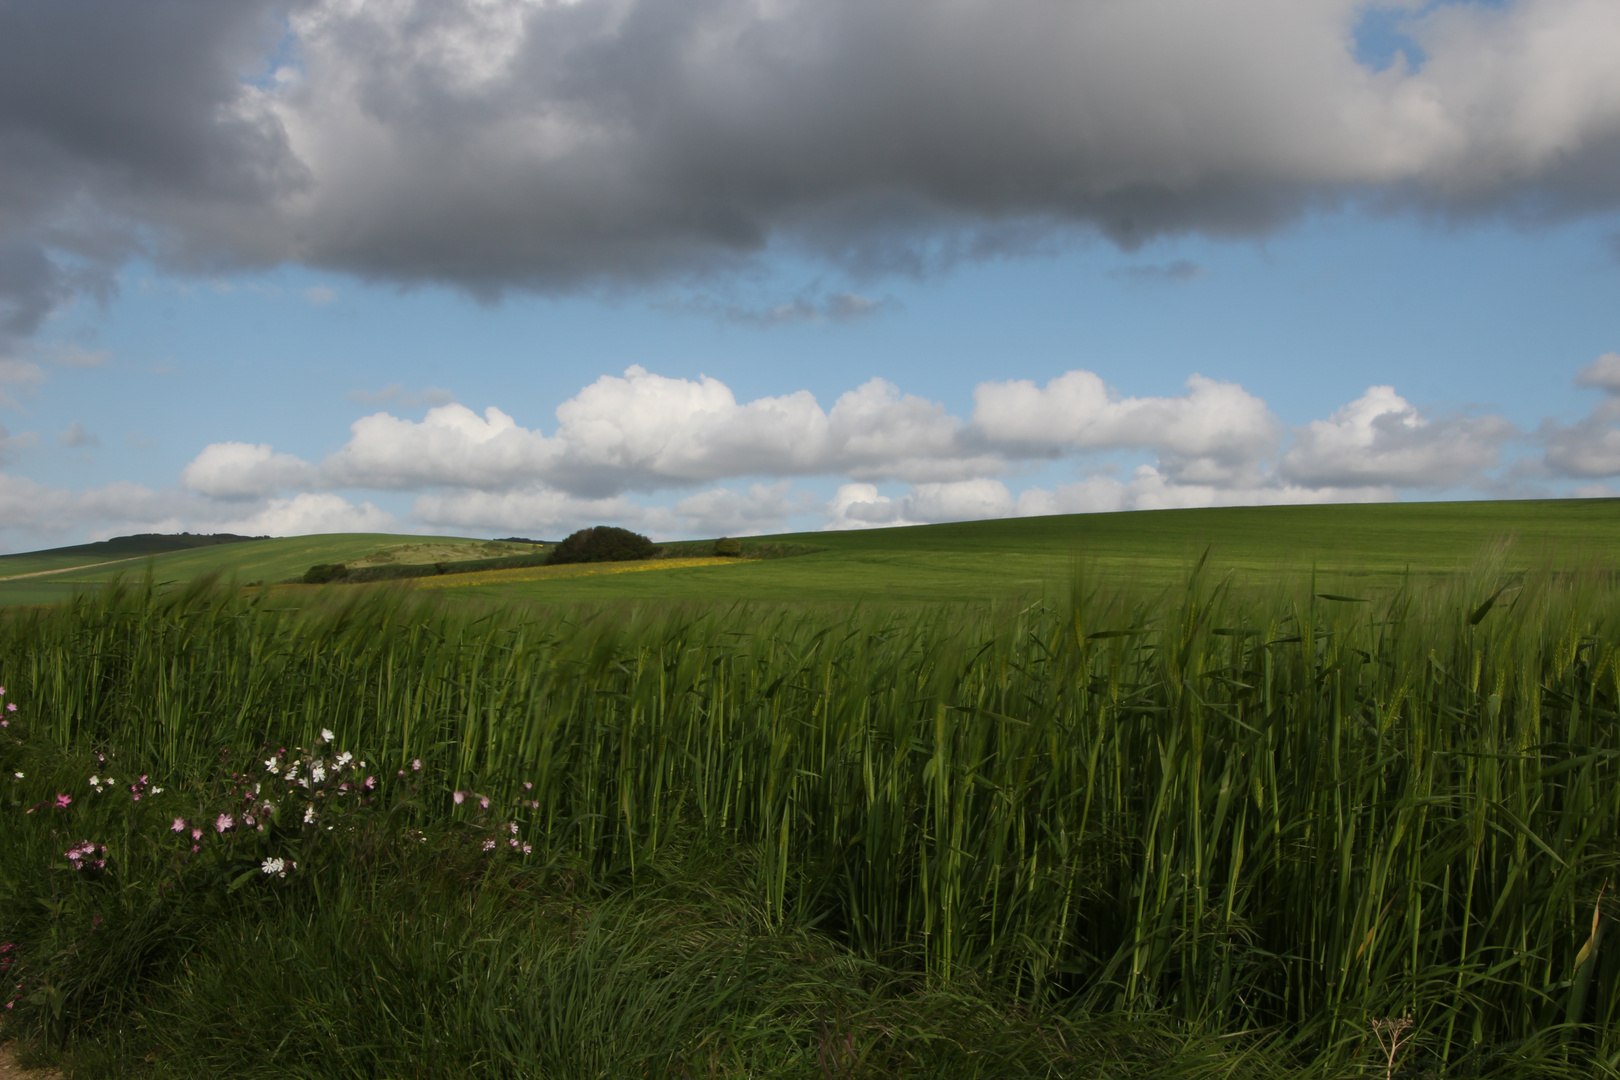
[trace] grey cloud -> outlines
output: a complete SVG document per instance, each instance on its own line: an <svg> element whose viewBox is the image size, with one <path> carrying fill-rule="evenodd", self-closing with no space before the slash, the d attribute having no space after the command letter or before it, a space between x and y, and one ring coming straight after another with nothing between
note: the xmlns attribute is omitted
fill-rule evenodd
<svg viewBox="0 0 1620 1080"><path fill-rule="evenodd" d="M1162 282L1184 282L1194 280L1204 275L1205 269L1198 264L1186 259L1180 259L1164 264L1147 264L1127 266L1114 271L1114 276L1133 281L1145 283Z"/></svg>
<svg viewBox="0 0 1620 1080"><path fill-rule="evenodd" d="M57 435L57 441L61 446L71 448L86 448L100 445L100 439L93 433L87 430L80 421L74 421L69 427Z"/></svg>
<svg viewBox="0 0 1620 1080"><path fill-rule="evenodd" d="M1168 0L1116 4L978 0L942 5L900 0L482 0L399 0L386 4L252 0L16 0L0 4L0 150L8 175L0 196L0 242L16 252L0 275L0 318L25 335L79 278L139 250L181 269L291 261L384 281L448 283L490 298L507 289L633 288L657 279L710 280L776 250L798 250L860 275L929 273L958 261L1024 254L1099 232L1128 250L1163 235L1247 236L1280 227L1310 207L1349 205L1542 219L1581 215L1620 203L1620 100L1612 75L1620 8L1593 0L1450 3L1402 25L1425 55L1422 67L1372 70L1353 56L1360 0L1262 0L1239 6ZM862 306L833 296L790 302L770 319L858 316ZM292 78L267 81L263 69L277 44L290 46Z"/></svg>

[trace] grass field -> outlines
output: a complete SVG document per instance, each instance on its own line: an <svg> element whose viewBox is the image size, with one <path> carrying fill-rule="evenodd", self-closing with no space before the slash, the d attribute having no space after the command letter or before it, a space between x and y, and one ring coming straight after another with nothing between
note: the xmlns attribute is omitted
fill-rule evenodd
<svg viewBox="0 0 1620 1080"><path fill-rule="evenodd" d="M627 600L930 603L945 601L1012 601L1064 595L1078 565L1093 580L1171 586L1206 548L1215 564L1244 581L1307 580L1314 570L1346 587L1390 587L1409 572L1420 577L1451 574L1506 546L1518 565L1613 566L1620 558L1620 500L1540 501L1199 509L1048 517L763 538L773 543L815 549L806 554L729 566L663 566L660 573L569 578L484 575L476 586L458 581L456 596L502 603L597 603ZM270 540L155 556L148 562L157 580L186 581L214 572L244 582L294 579L315 562L356 562L411 544L432 543L438 555L461 548L474 558L476 541L372 535L336 535ZM0 604L51 603L120 575L139 577L149 560L135 559L87 570L0 581ZM0 556L0 579L44 567L53 555Z"/></svg>

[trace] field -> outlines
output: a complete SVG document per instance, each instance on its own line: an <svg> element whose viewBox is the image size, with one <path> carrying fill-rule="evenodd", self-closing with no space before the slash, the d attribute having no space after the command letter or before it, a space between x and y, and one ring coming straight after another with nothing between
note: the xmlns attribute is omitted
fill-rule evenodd
<svg viewBox="0 0 1620 1080"><path fill-rule="evenodd" d="M1347 586L1391 587L1410 576L1443 579L1506 545L1524 566L1549 562L1568 567L1614 565L1620 533L1620 499L1506 502L1178 510L1050 517L838 533L791 534L746 541L808 553L735 565L660 567L660 573L561 580L516 571L487 577L475 587L457 581L457 598L501 603L598 603L628 600L727 602L891 603L1032 600L1064 596L1077 569L1093 581L1130 582L1146 587L1172 586L1206 549L1215 564L1244 582L1308 581L1314 572ZM258 541L119 561L75 571L57 568L105 556L0 555L0 605L56 602L120 576L137 578L149 568L158 581L188 581L213 573L244 583L294 580L315 563L434 562L461 550L467 560L489 554L475 540L354 534ZM707 555L704 545L682 545L681 555Z"/></svg>
<svg viewBox="0 0 1620 1080"><path fill-rule="evenodd" d="M0 989L6 1030L87 1077L1088 1077L1620 1077L1620 954L1607 930L1620 873L1620 593L1612 571L1613 502L1173 512L771 539L824 550L783 558L567 578L250 589L132 583L0 617L0 676L10 711L0 735Z"/></svg>

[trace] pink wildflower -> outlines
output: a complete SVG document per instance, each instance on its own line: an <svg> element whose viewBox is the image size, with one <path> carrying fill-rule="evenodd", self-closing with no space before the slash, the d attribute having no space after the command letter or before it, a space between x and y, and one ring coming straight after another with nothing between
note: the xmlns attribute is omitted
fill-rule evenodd
<svg viewBox="0 0 1620 1080"><path fill-rule="evenodd" d="M482 845L482 850L487 851L493 850L496 846L496 841L493 839L486 839Z"/></svg>
<svg viewBox="0 0 1620 1080"><path fill-rule="evenodd" d="M459 805L463 803L466 796L465 792L458 790L453 793L453 800L454 804Z"/></svg>
<svg viewBox="0 0 1620 1080"><path fill-rule="evenodd" d="M65 809L72 801L71 797L65 794L57 794L55 805L57 809Z"/></svg>
<svg viewBox="0 0 1620 1080"><path fill-rule="evenodd" d="M374 777L370 776L366 776L363 786L368 790L376 789L376 781Z"/></svg>
<svg viewBox="0 0 1620 1080"><path fill-rule="evenodd" d="M203 829L195 827L191 829L191 836L194 841L202 839L203 834Z"/></svg>
<svg viewBox="0 0 1620 1080"><path fill-rule="evenodd" d="M171 826L171 831L180 832L184 832L187 826L187 824L184 819L180 817L176 817Z"/></svg>
<svg viewBox="0 0 1620 1080"><path fill-rule="evenodd" d="M421 759L414 759L411 763L411 767L413 771L420 771L422 767Z"/></svg>
<svg viewBox="0 0 1620 1080"><path fill-rule="evenodd" d="M221 833L234 827L235 823L234 818L229 814L222 813L217 818L215 824L216 832Z"/></svg>
<svg viewBox="0 0 1620 1080"><path fill-rule="evenodd" d="M479 796L479 801L481 809L488 810L491 804L491 799L487 796Z"/></svg>

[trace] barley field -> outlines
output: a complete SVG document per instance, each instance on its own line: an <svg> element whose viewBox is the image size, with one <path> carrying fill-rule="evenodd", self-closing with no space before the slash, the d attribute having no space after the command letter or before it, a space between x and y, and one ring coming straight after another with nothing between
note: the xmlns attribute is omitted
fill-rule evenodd
<svg viewBox="0 0 1620 1080"><path fill-rule="evenodd" d="M1199 563L1173 588L1089 585L1081 567L1066 598L1021 606L634 605L518 611L387 589L305 595L124 583L53 608L14 610L0 624L0 670L11 711L0 744L6 827L0 834L0 939L8 948L7 1030L68 1051L84 1075L222 1076L768 1076L1615 1075L1620 1055L1620 951L1604 939L1620 863L1620 590L1608 573L1514 568L1497 559L1457 575L1348 594L1319 582L1258 587Z"/></svg>

